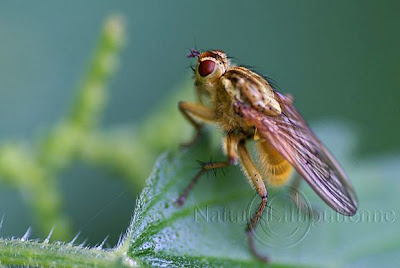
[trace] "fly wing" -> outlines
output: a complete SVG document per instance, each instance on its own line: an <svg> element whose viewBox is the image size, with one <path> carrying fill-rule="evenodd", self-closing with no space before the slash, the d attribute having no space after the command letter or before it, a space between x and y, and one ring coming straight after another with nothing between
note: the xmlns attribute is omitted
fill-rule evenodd
<svg viewBox="0 0 400 268"><path fill-rule="evenodd" d="M331 207L336 211L344 215L354 215L357 210L357 199L354 189L343 170L331 154L319 140L309 127L303 118L293 106L291 98L277 92L275 92L275 96L281 107L282 113L277 116L268 116L249 105L240 101L236 101L233 105L236 112L243 117L244 120L257 128L259 134L270 141L273 146L280 152L287 161L291 163L320 197Z"/></svg>

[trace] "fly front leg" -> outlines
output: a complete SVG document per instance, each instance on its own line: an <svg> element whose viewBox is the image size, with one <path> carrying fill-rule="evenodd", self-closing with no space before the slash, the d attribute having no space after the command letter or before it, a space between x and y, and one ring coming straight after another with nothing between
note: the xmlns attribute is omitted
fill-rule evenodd
<svg viewBox="0 0 400 268"><path fill-rule="evenodd" d="M224 146L228 159L227 161L217 162L210 162L202 164L201 170L197 173L190 183L185 189L178 199L175 201L179 205L183 205L187 197L187 196L194 186L198 181L203 174L210 170L215 170L237 164L238 162L238 154L237 150L238 146L237 145L239 141L239 137L232 133L228 133L223 142Z"/></svg>
<svg viewBox="0 0 400 268"><path fill-rule="evenodd" d="M265 262L269 261L268 257L258 253L255 247L254 240L254 230L259 220L262 216L264 211L267 204L267 191L263 180L261 175L250 156L248 151L245 145L243 140L238 146L238 152L241 163L245 173L251 183L255 188L257 192L261 199L258 209L248 223L246 230L248 238L250 249L253 254L259 259Z"/></svg>
<svg viewBox="0 0 400 268"><path fill-rule="evenodd" d="M195 129L195 134L192 139L188 142L180 145L182 147L187 147L192 145L198 141L200 135L201 125L196 119L203 122L209 122L211 123L215 121L216 116L214 110L211 109L201 104L189 102L184 102L180 101L178 105L179 109L184 116L191 124Z"/></svg>

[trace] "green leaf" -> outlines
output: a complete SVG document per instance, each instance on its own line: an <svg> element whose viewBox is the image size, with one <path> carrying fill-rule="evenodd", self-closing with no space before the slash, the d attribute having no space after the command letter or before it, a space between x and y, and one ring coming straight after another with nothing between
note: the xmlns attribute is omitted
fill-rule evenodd
<svg viewBox="0 0 400 268"><path fill-rule="evenodd" d="M160 157L152 174L138 201L128 235L129 250L127 255L139 263L148 266L161 266L252 267L265 265L253 257L249 250L244 230L248 218L255 210L259 200L249 185L238 167L230 167L226 170L227 174L219 173L215 176L210 174L199 181L182 207L177 207L174 202L196 173L199 167L196 160L208 161L212 155L214 160L224 159L220 152L220 148L212 145L209 140L204 139L198 144L188 150L170 154L165 154ZM328 267L389 265L399 261L400 242L398 211L400 183L395 176L399 174L399 158L375 159L360 162L350 157L349 142L354 143L354 136L349 128L340 124L333 124L316 128L319 135L340 159L344 167L348 172L358 194L360 207L358 213L351 219L337 215L318 198L305 183L301 187L305 197L317 212L319 217L303 221L294 219L282 220L288 201L273 202L273 197L287 197L288 188L278 189L268 188L271 207L261 221L261 226L256 228L257 242L257 249L271 258L273 267L291 266L305 266ZM289 233L296 229L298 233Z"/></svg>
<svg viewBox="0 0 400 268"><path fill-rule="evenodd" d="M81 246L73 246L66 243L57 242L53 243L49 243L45 241L41 242L32 240L26 241L22 239L0 239L0 265L7 265L7 267L109 267L128 267L128 263L125 263L123 257L110 250L105 250L97 248L88 248Z"/></svg>

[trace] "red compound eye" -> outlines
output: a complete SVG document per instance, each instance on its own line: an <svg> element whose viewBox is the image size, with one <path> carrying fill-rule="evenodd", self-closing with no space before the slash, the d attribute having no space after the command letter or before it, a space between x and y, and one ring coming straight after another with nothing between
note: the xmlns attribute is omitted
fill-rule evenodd
<svg viewBox="0 0 400 268"><path fill-rule="evenodd" d="M210 74L214 71L215 66L215 62L211 60L204 60L206 61L202 61L199 66L198 71L201 76L204 77Z"/></svg>

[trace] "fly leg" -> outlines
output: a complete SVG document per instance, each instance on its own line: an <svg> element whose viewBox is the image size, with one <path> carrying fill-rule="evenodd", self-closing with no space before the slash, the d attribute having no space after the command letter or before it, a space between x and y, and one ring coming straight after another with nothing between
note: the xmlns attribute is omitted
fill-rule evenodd
<svg viewBox="0 0 400 268"><path fill-rule="evenodd" d="M299 197L299 189L302 179L300 175L296 173L294 176L293 181L290 187L290 195L291 199L295 204L298 211L300 213L304 214L309 219L314 219L317 215L318 217L318 211L313 208L310 207L310 204L307 204L304 199Z"/></svg>
<svg viewBox="0 0 400 268"><path fill-rule="evenodd" d="M195 133L192 139L188 142L181 144L180 147L188 147L192 145L197 142L200 136L201 124L195 120L196 117L199 121L208 122L214 122L216 117L215 112L211 109L201 104L189 102L184 102L180 101L178 105L179 109L184 116L195 129Z"/></svg>
<svg viewBox="0 0 400 268"><path fill-rule="evenodd" d="M185 189L184 191L176 201L177 205L182 206L186 200L187 196L192 189L193 187L204 173L210 170L217 170L215 169L226 167L231 165L231 163L227 161L223 162L215 162L205 163L203 164L201 169L195 176L190 183Z"/></svg>
<svg viewBox="0 0 400 268"><path fill-rule="evenodd" d="M259 220L262 216L264 211L267 204L267 191L264 182L260 173L251 158L245 145L243 141L239 143L238 148L239 157L241 161L241 164L249 180L253 184L257 191L261 199L258 209L252 217L248 223L246 230L247 235L251 252L259 259L265 262L269 261L268 257L258 253L255 247L254 238L254 230Z"/></svg>
<svg viewBox="0 0 400 268"><path fill-rule="evenodd" d="M304 208L304 204L302 204L303 202L299 200L299 194L298 192L301 181L301 179L299 175L295 173L293 181L290 187L290 195L291 199L295 204L298 210L300 211L303 206Z"/></svg>
<svg viewBox="0 0 400 268"><path fill-rule="evenodd" d="M178 199L177 198L176 202L179 206L183 205L189 193L200 178L204 173L210 170L215 170L229 166L237 164L238 160L237 144L239 139L240 138L232 133L230 133L225 137L223 142L228 159L227 161L219 162L211 162L202 164L201 170L197 173L190 183L185 189Z"/></svg>

